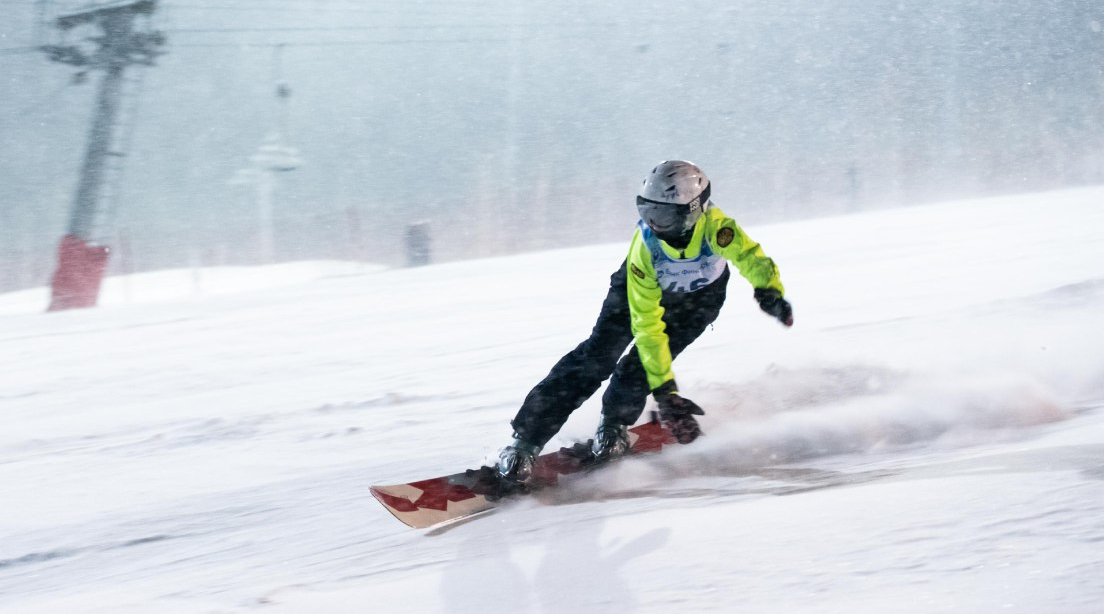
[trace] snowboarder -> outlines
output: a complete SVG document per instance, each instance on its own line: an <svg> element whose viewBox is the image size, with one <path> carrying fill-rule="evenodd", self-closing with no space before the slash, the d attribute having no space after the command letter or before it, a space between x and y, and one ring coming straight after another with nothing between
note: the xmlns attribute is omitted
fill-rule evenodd
<svg viewBox="0 0 1104 614"><path fill-rule="evenodd" d="M589 453L596 462L623 456L629 448L628 429L642 414L650 391L659 406L659 418L680 443L690 443L702 433L694 416L705 414L697 404L679 394L671 362L716 319L725 300L730 261L754 288L754 297L763 311L790 327L794 318L775 264L738 224L710 202L711 182L698 166L688 161L676 160L661 162L646 177L635 201L640 217L625 261L611 277L609 290L589 338L559 360L547 376L530 391L512 422L514 440L501 450L495 470L508 483L523 484L529 480L537 454L574 412L610 377L602 402L602 417Z"/></svg>

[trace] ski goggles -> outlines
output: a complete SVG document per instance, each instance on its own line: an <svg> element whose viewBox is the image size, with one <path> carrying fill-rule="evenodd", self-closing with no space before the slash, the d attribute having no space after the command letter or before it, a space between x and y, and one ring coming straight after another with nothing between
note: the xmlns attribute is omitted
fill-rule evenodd
<svg viewBox="0 0 1104 614"><path fill-rule="evenodd" d="M637 195L636 203L639 215L652 229L665 230L679 229L692 215L696 222L697 214L701 213L710 196L710 186L707 184L704 190L695 199L685 204L678 204L651 200Z"/></svg>

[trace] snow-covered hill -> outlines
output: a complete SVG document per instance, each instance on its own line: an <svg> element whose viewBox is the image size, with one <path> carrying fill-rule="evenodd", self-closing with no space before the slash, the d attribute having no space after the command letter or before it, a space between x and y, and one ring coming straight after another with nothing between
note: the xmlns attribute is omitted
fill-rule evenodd
<svg viewBox="0 0 1104 614"><path fill-rule="evenodd" d="M1104 278L1104 188L924 206L747 229L780 265L797 320L789 331L758 312L747 284L734 278L723 317L675 363L683 392L704 406L706 439L659 456L632 460L444 532L416 532L397 522L368 495L368 485L429 477L482 462L509 438L508 422L530 386L587 333L626 245L619 244L399 270L322 265L182 274L165 291L160 275L112 281L127 292L96 310L43 314L45 291L0 296L0 492L0 612L668 612L1097 612L1104 597ZM600 407L591 401L571 418L555 445L590 436Z"/></svg>

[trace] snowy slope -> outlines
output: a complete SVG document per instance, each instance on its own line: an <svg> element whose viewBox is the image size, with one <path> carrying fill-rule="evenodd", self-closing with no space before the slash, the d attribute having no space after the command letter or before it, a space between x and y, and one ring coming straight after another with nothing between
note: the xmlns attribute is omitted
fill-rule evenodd
<svg viewBox="0 0 1104 614"><path fill-rule="evenodd" d="M789 331L758 313L746 283L734 278L728 306L716 325L675 363L682 389L706 408L704 440L653 458L630 460L536 500L523 501L445 532L416 532L395 521L367 494L368 485L428 477L478 463L493 454L509 435L508 421L529 387L588 332L624 244L400 270L287 268L244 271L242 282L198 292L195 277L178 277L173 292L151 290L165 275L129 279L126 297L97 310L41 314L45 292L0 296L0 413L0 489L0 612L592 612L741 611L756 612L1098 612L1104 596L1104 303L1104 188L894 210L747 229L780 264L798 323ZM600 408L592 401L576 413L554 445L589 436Z"/></svg>

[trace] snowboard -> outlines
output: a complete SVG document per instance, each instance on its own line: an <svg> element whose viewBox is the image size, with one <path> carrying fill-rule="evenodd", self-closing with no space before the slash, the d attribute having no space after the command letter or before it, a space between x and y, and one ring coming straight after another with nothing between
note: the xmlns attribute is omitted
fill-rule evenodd
<svg viewBox="0 0 1104 614"><path fill-rule="evenodd" d="M370 486L370 493L400 521L411 527L420 529L460 521L493 509L506 499L527 494L557 485L561 477L602 467L589 459L587 452L589 444L576 444L571 447L540 455L536 460L532 478L524 489L513 488L499 480L493 468L483 467L435 478L400 484ZM629 428L630 455L658 452L665 447L677 443L674 438L657 420Z"/></svg>

